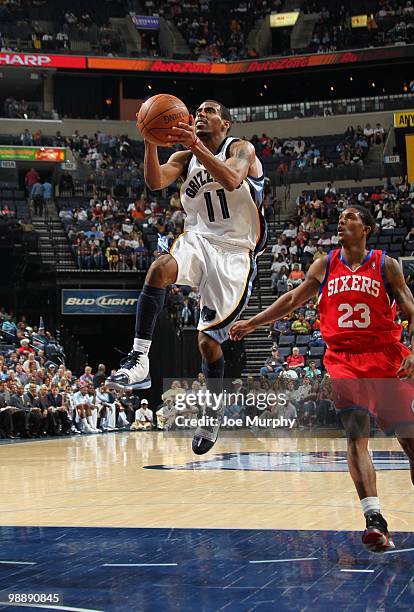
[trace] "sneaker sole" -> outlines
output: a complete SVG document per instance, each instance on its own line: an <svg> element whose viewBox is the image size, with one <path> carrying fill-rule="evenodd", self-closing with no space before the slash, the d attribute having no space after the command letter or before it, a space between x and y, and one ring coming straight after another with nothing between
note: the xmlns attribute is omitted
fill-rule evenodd
<svg viewBox="0 0 414 612"><path fill-rule="evenodd" d="M124 385L120 383L113 381L108 381L105 383L108 389L113 389L121 391L125 391L142 390L151 388L151 380L147 380L139 383L136 383L132 385L127 385L129 384Z"/></svg>
<svg viewBox="0 0 414 612"><path fill-rule="evenodd" d="M395 545L389 535L390 534L385 534L379 531L375 530L363 535L362 541L366 549L371 552L378 553L382 553L395 548Z"/></svg>

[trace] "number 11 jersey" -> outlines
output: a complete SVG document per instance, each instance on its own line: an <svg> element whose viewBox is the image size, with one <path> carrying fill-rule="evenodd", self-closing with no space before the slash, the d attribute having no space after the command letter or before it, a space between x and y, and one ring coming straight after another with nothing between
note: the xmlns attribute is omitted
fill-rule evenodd
<svg viewBox="0 0 414 612"><path fill-rule="evenodd" d="M344 259L342 249L336 249L329 253L325 277L320 289L319 297L320 330L329 350L353 353L363 353L380 350L384 347L400 341L402 329L395 321L396 310L395 301L386 280L384 270L385 252L381 250L371 250L357 269L352 270Z"/></svg>
<svg viewBox="0 0 414 612"><path fill-rule="evenodd" d="M185 222L184 231L198 233L214 244L218 244L224 248L228 246L233 250L238 248L242 251L247 249L257 255L264 250L267 239L266 223L261 211L262 207L264 182L263 169L260 160L256 157L257 177L246 177L234 191L227 191L215 180L198 160L194 154L189 159L185 178L180 191L182 205L187 216ZM229 152L231 144L240 139L228 137L223 140L215 157L225 162L230 156Z"/></svg>

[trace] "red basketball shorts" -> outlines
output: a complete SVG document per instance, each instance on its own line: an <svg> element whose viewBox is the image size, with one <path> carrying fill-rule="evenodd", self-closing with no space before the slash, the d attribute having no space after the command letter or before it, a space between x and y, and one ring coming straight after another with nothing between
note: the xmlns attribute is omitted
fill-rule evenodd
<svg viewBox="0 0 414 612"><path fill-rule="evenodd" d="M369 412L375 419L379 427L386 433L393 433L399 425L411 426L414 436L414 380L402 380L397 377L397 372L404 358L411 353L409 349L400 343L393 343L384 347L379 351L360 353L354 353L335 351L328 349L325 354L324 363L332 381L332 398L338 412L345 410L360 409Z"/></svg>

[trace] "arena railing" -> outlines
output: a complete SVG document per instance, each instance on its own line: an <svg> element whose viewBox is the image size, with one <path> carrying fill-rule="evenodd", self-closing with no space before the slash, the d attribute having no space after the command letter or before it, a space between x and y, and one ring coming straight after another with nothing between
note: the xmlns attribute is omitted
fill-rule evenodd
<svg viewBox="0 0 414 612"><path fill-rule="evenodd" d="M398 163L387 164L383 163L371 163L366 167L362 167L356 164L348 166L339 166L331 168L316 168L294 169L287 172L278 172L267 169L266 174L271 180L273 187L283 186L283 185L299 183L331 182L344 180L355 181L360 181L366 179L377 179L381 181L383 178L401 176L404 174L402 164Z"/></svg>
<svg viewBox="0 0 414 612"><path fill-rule="evenodd" d="M352 98L290 103L245 107L234 107L230 109L233 119L239 123L268 120L300 118L310 118L350 114L365 113L410 108L414 106L414 93L393 95Z"/></svg>

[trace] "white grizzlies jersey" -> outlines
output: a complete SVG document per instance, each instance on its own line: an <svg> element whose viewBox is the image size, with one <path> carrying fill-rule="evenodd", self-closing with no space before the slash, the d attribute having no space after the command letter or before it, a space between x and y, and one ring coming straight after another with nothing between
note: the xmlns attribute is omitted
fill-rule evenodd
<svg viewBox="0 0 414 612"><path fill-rule="evenodd" d="M258 178L248 176L234 191L227 191L215 180L198 160L194 154L189 159L186 176L181 188L181 201L187 216L185 222L184 231L198 233L208 240L224 247L247 249L258 255L265 249L267 238L267 232L266 223L261 211L262 205L264 181L262 162L256 157L257 170ZM229 151L231 143L240 139L227 137L222 143L215 157L223 161L230 157Z"/></svg>

